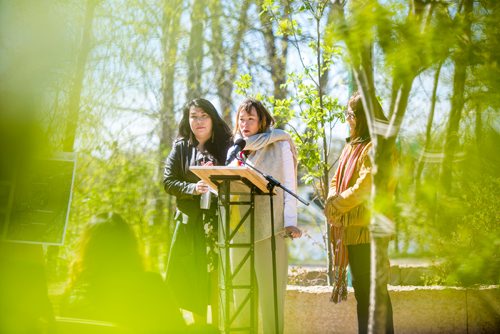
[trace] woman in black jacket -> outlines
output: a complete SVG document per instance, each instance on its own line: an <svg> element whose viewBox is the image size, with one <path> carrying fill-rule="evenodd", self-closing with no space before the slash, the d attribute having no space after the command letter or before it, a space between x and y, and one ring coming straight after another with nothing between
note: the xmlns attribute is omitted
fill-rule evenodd
<svg viewBox="0 0 500 334"><path fill-rule="evenodd" d="M181 308L192 312L196 323L206 323L207 306L211 303L212 315L212 323L216 325L218 307L216 303L218 297L215 288L217 284L216 273L217 256L214 249L217 236L216 201L212 200L208 210L201 210L200 205L200 195L209 192L208 185L189 170L189 166L212 165L223 165L226 157L227 150L232 144L232 137L230 129L222 119L213 105L205 99L195 99L184 106L182 119L179 126L179 134L167 159L164 174L164 188L167 193L176 196L177 208L175 216L176 224L168 260L166 280L169 288Z"/></svg>

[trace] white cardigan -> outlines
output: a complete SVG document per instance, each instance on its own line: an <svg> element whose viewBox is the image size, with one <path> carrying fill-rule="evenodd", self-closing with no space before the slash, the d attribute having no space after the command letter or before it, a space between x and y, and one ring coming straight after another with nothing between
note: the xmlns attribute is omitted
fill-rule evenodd
<svg viewBox="0 0 500 334"><path fill-rule="evenodd" d="M277 129L273 129L267 132L254 135L247 138L244 150L251 151L245 163L250 164L265 173L272 176L276 179L285 187L291 191L296 193L297 185L297 167L296 150L289 134L282 130ZM280 188L278 186L275 190L276 194L273 199L275 227L275 234L284 233L284 226L297 226L297 199ZM271 237L269 198L268 196L256 196L255 210L256 221L255 232L255 240L257 241Z"/></svg>

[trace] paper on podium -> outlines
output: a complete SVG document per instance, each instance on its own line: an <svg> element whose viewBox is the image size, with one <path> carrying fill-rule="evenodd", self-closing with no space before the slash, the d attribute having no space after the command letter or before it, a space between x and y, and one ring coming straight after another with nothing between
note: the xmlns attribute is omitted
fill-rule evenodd
<svg viewBox="0 0 500 334"><path fill-rule="evenodd" d="M245 178L253 184L263 193L269 193L267 186L268 182L264 177L253 170L245 166L191 166L190 170L208 184L217 193L217 185L209 178L212 176L240 176L241 178ZM249 189L241 180L232 182L231 187L231 193L248 193Z"/></svg>

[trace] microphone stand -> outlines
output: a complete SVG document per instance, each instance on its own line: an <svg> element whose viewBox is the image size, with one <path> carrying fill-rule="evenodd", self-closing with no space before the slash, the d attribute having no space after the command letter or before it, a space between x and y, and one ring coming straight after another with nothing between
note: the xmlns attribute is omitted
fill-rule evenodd
<svg viewBox="0 0 500 334"><path fill-rule="evenodd" d="M245 160L238 156L235 158L246 166L249 167L264 177L268 182L267 188L269 189L269 188L271 184L273 189L277 186L285 191L297 199L302 203L308 207L310 203L305 200L284 186L277 180L272 176L264 173L253 166L249 164L246 164Z"/></svg>
<svg viewBox="0 0 500 334"><path fill-rule="evenodd" d="M277 288L276 258L276 241L274 223L273 192L275 187L277 186L296 198L302 203L308 206L310 203L306 201L299 196L288 189L272 176L264 173L258 169L251 165L246 163L243 158L242 158L237 155L236 159L244 165L249 167L255 171L263 176L268 182L267 186L266 186L269 191L270 206L271 226L271 240L272 260L273 282L273 288L274 292L273 296L274 302L275 333L279 334L278 311Z"/></svg>

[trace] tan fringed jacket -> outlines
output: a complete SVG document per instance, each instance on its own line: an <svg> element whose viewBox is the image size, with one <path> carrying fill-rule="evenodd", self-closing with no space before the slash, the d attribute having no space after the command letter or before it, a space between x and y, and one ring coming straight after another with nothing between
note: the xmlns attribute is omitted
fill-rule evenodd
<svg viewBox="0 0 500 334"><path fill-rule="evenodd" d="M336 177L334 176L330 184L329 192L327 201L331 201L336 210L335 216L329 218L330 223L337 224L341 224L345 227L343 240L345 245L353 245L357 244L370 243L370 236L368 226L370 223L370 212L366 206L371 193L372 179L372 166L369 155L369 151L373 147L371 142L366 145L357 161L352 177L348 184L348 188L343 191L339 194L336 193ZM342 155L348 160L356 145L362 144L359 142L348 142L345 146ZM347 150L348 154L344 155Z"/></svg>

